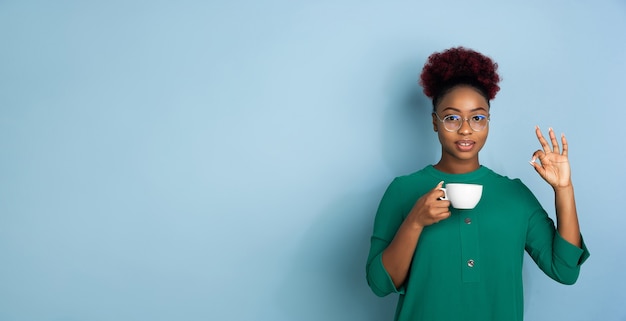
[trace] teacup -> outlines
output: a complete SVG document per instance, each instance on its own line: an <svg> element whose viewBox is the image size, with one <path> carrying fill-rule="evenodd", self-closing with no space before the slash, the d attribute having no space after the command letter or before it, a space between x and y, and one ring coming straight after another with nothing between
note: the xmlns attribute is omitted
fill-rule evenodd
<svg viewBox="0 0 626 321"><path fill-rule="evenodd" d="M448 183L444 188L440 188L444 193L442 200L449 200L454 208L459 209L473 209L477 205L481 198L483 186L476 184L452 183Z"/></svg>

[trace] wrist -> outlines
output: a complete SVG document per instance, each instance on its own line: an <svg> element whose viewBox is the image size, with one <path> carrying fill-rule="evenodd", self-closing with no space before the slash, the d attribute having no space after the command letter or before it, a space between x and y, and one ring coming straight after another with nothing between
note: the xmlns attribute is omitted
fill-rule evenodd
<svg viewBox="0 0 626 321"><path fill-rule="evenodd" d="M403 224L406 228L412 231L417 232L421 231L424 227L425 226L418 221L420 220L414 219L413 220L409 214L405 220Z"/></svg>
<svg viewBox="0 0 626 321"><path fill-rule="evenodd" d="M555 193L572 192L573 192L573 185L570 183L566 185L556 186L552 186Z"/></svg>

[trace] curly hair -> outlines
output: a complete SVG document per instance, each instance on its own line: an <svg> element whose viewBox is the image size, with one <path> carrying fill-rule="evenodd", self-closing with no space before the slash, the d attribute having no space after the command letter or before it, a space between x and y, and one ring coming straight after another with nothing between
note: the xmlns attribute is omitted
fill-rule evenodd
<svg viewBox="0 0 626 321"><path fill-rule="evenodd" d="M423 88L424 94L433 100L433 108L435 108L444 95L456 86L462 84L469 85L477 89L485 98L488 102L495 97L500 88L498 85L500 78L497 72L498 65L490 58L476 51L462 47L454 47L441 52L437 52L430 55L422 71L419 83Z"/></svg>

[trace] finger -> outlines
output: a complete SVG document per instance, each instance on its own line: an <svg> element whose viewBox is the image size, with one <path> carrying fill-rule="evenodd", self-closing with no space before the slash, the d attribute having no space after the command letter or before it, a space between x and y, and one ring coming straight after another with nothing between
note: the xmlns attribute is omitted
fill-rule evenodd
<svg viewBox="0 0 626 321"><path fill-rule="evenodd" d="M549 151L550 149L550 148L546 140L543 136L539 127L537 125L535 129L536 130L536 134L539 141L543 150L545 151Z"/></svg>
<svg viewBox="0 0 626 321"><path fill-rule="evenodd" d="M444 183L444 181L440 181L435 188L431 191L432 197L436 198L435 199L435 200L439 200L439 199L444 197L445 195L445 193L441 189Z"/></svg>
<svg viewBox="0 0 626 321"><path fill-rule="evenodd" d="M549 128L549 136L551 141L552 147L552 151L556 153L560 153L560 150L559 145L557 141L556 136L553 129L551 128Z"/></svg>
<svg viewBox="0 0 626 321"><path fill-rule="evenodd" d="M533 153L533 155L531 161L529 162L532 167L540 174L546 170L543 168L543 162L545 158L545 152L541 151L542 150L538 150ZM538 158L540 162L540 163L535 162Z"/></svg>
<svg viewBox="0 0 626 321"><path fill-rule="evenodd" d="M432 207L437 209L440 211L448 211L449 207L451 204L449 200L437 200Z"/></svg>
<svg viewBox="0 0 626 321"><path fill-rule="evenodd" d="M546 154L544 151L540 150L537 150L533 153L532 158L530 162L532 166L532 164L542 165L545 160ZM536 161L538 158L541 163L542 164L537 164Z"/></svg>
<svg viewBox="0 0 626 321"><path fill-rule="evenodd" d="M542 177L543 177L546 171L544 167L543 169L543 166L537 163L532 162L531 165L538 174Z"/></svg>
<svg viewBox="0 0 626 321"><path fill-rule="evenodd" d="M563 147L562 155L567 156L568 154L568 144L566 138L564 134L561 134L562 147Z"/></svg>
<svg viewBox="0 0 626 321"><path fill-rule="evenodd" d="M431 207L428 214L427 215L427 220L431 221L433 225L434 224L449 217L450 215L450 210L446 207L443 208L439 207ZM436 203L444 202L448 202L446 201L437 201Z"/></svg>
<svg viewBox="0 0 626 321"><path fill-rule="evenodd" d="M445 211L447 212L443 212L437 215L434 219L437 222L439 222L449 218L451 216L451 212L449 211Z"/></svg>

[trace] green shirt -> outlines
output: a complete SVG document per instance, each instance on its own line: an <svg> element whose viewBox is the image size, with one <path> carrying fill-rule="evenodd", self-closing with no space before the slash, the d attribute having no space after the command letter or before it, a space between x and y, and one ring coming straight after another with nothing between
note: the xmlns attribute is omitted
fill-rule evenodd
<svg viewBox="0 0 626 321"><path fill-rule="evenodd" d="M585 246L581 249L565 241L556 230L553 222L529 189L519 180L502 176L485 167L463 174L447 174L437 170L432 166L428 166L418 172L394 179L384 194L377 212L366 269L368 284L376 295L384 296L394 292L400 295L394 320L462 321L481 320L514 321L523 319L523 299L522 266L525 249L543 272L555 280L564 284L573 284L577 279L581 264L590 256ZM401 288L396 288L382 263L382 254L394 237L398 229L419 197L433 189L441 181L448 183L471 183L483 185L483 194L477 206L470 210L458 210L451 207L452 215L447 219L424 228L420 236L407 279Z"/></svg>

